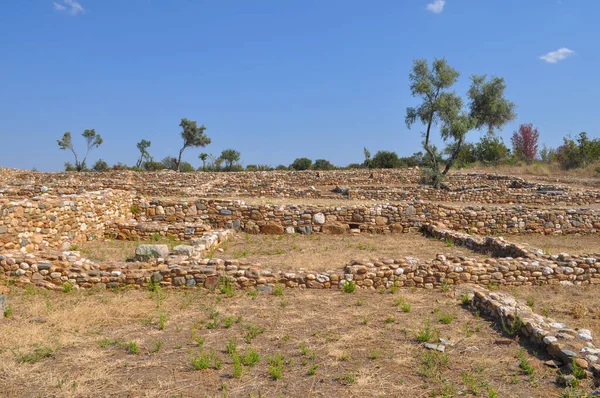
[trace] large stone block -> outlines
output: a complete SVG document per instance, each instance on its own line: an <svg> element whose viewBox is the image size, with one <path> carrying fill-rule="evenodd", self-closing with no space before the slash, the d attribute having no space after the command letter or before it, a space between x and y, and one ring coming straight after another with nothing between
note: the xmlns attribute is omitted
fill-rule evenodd
<svg viewBox="0 0 600 398"><path fill-rule="evenodd" d="M150 258L162 258L166 257L169 253L169 249L168 245L164 244L142 244L137 247L135 252L137 260L144 261Z"/></svg>

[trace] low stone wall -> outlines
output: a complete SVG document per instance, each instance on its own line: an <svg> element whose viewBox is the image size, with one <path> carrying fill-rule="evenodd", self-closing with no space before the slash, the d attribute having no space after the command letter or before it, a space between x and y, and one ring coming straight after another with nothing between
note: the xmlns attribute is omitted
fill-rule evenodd
<svg viewBox="0 0 600 398"><path fill-rule="evenodd" d="M0 256L0 263L6 279L12 279L21 284L33 283L40 286L58 290L65 281L85 289L93 286L108 287L127 285L146 286L154 276L165 286L200 286L213 287L217 279L224 276L231 279L240 288L281 284L293 288L340 288L344 281L353 281L359 287L380 289L395 286L404 286L431 289L468 282L480 285L509 285L572 284L579 285L600 284L600 270L597 257L564 255L541 256L535 259L523 258L489 258L482 260L475 258L439 255L433 260L425 261L410 257L372 259L356 259L338 270L323 272L299 271L273 271L244 260L227 260L212 258L204 258L200 255L170 255L162 259L153 259L148 262L97 264L83 258L76 252L52 252L24 253L20 251L11 251Z"/></svg>
<svg viewBox="0 0 600 398"><path fill-rule="evenodd" d="M580 367L588 371L596 378L600 378L600 349L593 344L593 338L590 331L585 329L574 330L570 328L565 324L535 313L526 305L520 302L508 294L500 292L491 292L480 287L472 287L473 295L472 302L475 307L503 323L507 329L515 326L515 332L544 347L547 352L558 361L557 365L570 365L574 362Z"/></svg>
<svg viewBox="0 0 600 398"><path fill-rule="evenodd" d="M152 240L155 236L166 237L171 237L181 241L190 239L194 237L202 236L206 232L212 230L211 225L200 222L177 222L173 224L154 222L143 223L130 221L119 223L108 223L105 229L104 236L112 239L125 240Z"/></svg>
<svg viewBox="0 0 600 398"><path fill-rule="evenodd" d="M496 257L513 257L536 258L541 255L543 255L543 251L539 249L530 247L529 245L510 243L505 240L501 237L493 237L489 236L485 237L472 235L451 230L440 228L430 224L423 226L422 231L427 235L434 238L451 242L456 245L466 247L474 251L482 253L488 253Z"/></svg>
<svg viewBox="0 0 600 398"><path fill-rule="evenodd" d="M502 233L536 233L540 234L571 233L597 233L600 229L600 211L580 208L540 209L523 206L504 207L494 206L485 207L479 206L458 207L425 202L394 203L371 205L329 206L271 205L251 205L239 200L224 200L200 199L193 201L149 200L137 197L134 204L142 210L136 216L137 220L143 222L151 221L168 223L179 222L205 222L216 228L230 228L239 229L249 233L283 233L286 228L291 227L297 232L304 233L308 231L337 233L351 230L374 233L418 231L425 224L442 223L449 229L466 231L484 235Z"/></svg>
<svg viewBox="0 0 600 398"><path fill-rule="evenodd" d="M0 251L21 248L26 251L41 250L48 248L68 248L71 244L104 237L106 223L131 218L132 194L124 191L104 190L106 191L91 192L81 195L74 195L52 196L45 193L30 199L12 200L0 199Z"/></svg>

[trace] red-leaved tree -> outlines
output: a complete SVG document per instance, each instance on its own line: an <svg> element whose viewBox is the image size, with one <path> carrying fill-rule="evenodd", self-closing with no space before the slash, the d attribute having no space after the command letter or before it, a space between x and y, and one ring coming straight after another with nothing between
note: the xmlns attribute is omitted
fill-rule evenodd
<svg viewBox="0 0 600 398"><path fill-rule="evenodd" d="M514 153L519 157L529 160L534 159L538 150L538 145L539 131L530 124L521 124L518 131L515 131L511 139Z"/></svg>

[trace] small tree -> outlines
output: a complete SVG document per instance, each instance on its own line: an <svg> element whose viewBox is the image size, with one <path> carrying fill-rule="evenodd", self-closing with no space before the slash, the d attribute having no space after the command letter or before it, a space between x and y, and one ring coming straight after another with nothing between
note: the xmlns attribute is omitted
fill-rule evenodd
<svg viewBox="0 0 600 398"><path fill-rule="evenodd" d="M327 160L323 159L317 159L314 164L312 168L315 170L331 170L335 169L335 167L332 163Z"/></svg>
<svg viewBox="0 0 600 398"><path fill-rule="evenodd" d="M103 142L103 140L100 135L95 132L95 129L87 129L81 134L86 140L87 147L85 155L81 161L79 160L78 156L73 147L71 133L69 132L65 132L61 140L57 140L58 145L60 150L64 150L69 149L73 153L75 160L75 169L80 172L86 168L86 160L89 153L91 149L99 147Z"/></svg>
<svg viewBox="0 0 600 398"><path fill-rule="evenodd" d="M378 151L375 155L370 163L372 168L394 168L399 166L399 160L398 156L396 152L388 151Z"/></svg>
<svg viewBox="0 0 600 398"><path fill-rule="evenodd" d="M220 158L224 160L226 163L226 167L225 165L226 170L230 171L237 162L239 162L241 155L239 151L232 149L226 149L222 151Z"/></svg>
<svg viewBox="0 0 600 398"><path fill-rule="evenodd" d="M202 163L202 170L205 171L206 171L206 160L208 159L209 155L206 153L202 153L198 156Z"/></svg>
<svg viewBox="0 0 600 398"><path fill-rule="evenodd" d="M469 103L469 113L463 111L463 101L456 93L450 90L459 77L459 73L449 65L445 59L434 59L431 69L425 59L414 61L412 70L409 76L411 95L421 98L421 103L416 107L407 108L405 121L409 130L415 122L419 121L426 126L423 145L430 163L429 176L434 187L439 188L441 184L442 179L447 173L460 153L467 132L472 129L480 129L487 126L488 132L501 127L507 122L514 119L514 104L503 97L506 86L503 79L495 77L488 81L485 75L481 76L473 75L471 79L471 85L468 91ZM430 142L432 127L441 123L440 134L444 142L452 146L445 161L445 168L441 172L439 158L440 154Z"/></svg>
<svg viewBox="0 0 600 398"><path fill-rule="evenodd" d="M521 124L518 130L513 133L511 140L515 156L522 158L529 161L533 160L537 154L539 134L538 130L531 124Z"/></svg>
<svg viewBox="0 0 600 398"><path fill-rule="evenodd" d="M312 160L304 157L305 158L296 158L292 164L290 166L291 169L296 170L309 170L312 164Z"/></svg>
<svg viewBox="0 0 600 398"><path fill-rule="evenodd" d="M141 140L141 141L137 143L137 147L140 152L140 156L137 162L136 163L136 168L140 168L144 162L151 162L152 158L147 150L151 145L151 141L148 141L144 139Z"/></svg>
<svg viewBox="0 0 600 398"><path fill-rule="evenodd" d="M197 122L186 119L188 118L183 118L179 126L182 128L181 135L183 141L183 145L179 152L179 156L176 160L176 170L180 172L181 157L186 148L191 147L204 147L212 142L204 133L206 129L205 125L197 126Z"/></svg>
<svg viewBox="0 0 600 398"><path fill-rule="evenodd" d="M371 154L369 150L365 147L363 149L364 158L363 167L366 168L371 168L372 166Z"/></svg>

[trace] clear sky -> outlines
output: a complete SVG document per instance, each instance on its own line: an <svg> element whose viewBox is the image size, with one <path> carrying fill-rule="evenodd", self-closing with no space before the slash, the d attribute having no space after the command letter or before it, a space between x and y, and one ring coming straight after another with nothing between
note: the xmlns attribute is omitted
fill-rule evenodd
<svg viewBox="0 0 600 398"><path fill-rule="evenodd" d="M464 96L471 74L487 74L505 77L508 98L516 103L518 118L500 133L507 144L519 123L532 123L540 130L540 141L554 147L560 144L564 135L584 131L597 138L600 125L599 23L600 0L233 0L213 1L191 0L20 0L2 2L0 9L0 166L44 170L62 170L64 161L73 161L70 153L59 150L56 142L66 130L72 132L75 148L83 149L83 129L93 128L104 137L104 145L90 153L88 166L101 157L109 163L134 163L138 154L135 144L143 138L151 141L150 153L158 160L168 155L175 156L181 146L179 122L184 116L206 126L213 143L204 149L188 148L183 157L197 167L202 162L196 157L202 151L218 155L225 147L240 150L243 164L290 164L296 157L324 158L339 166L362 161L364 145L373 153L384 148L405 157L421 149L420 125L408 130L404 122L406 107L416 103L409 93L408 77L413 59L443 57L462 74L455 90ZM477 141L481 132L469 132L469 140Z"/></svg>

